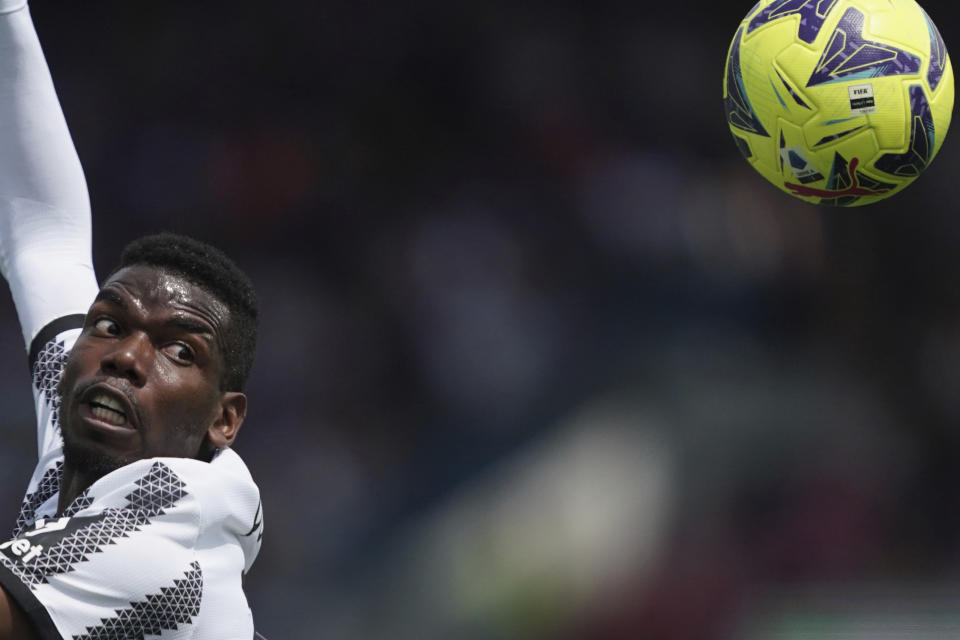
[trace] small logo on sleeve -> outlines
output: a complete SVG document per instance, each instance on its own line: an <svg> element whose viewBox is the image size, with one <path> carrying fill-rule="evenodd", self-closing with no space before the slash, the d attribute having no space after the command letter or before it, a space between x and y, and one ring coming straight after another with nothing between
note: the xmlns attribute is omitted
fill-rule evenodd
<svg viewBox="0 0 960 640"><path fill-rule="evenodd" d="M251 528L243 537L250 537L257 533L257 541L262 540L263 532L262 503L258 503L258 505Z"/></svg>

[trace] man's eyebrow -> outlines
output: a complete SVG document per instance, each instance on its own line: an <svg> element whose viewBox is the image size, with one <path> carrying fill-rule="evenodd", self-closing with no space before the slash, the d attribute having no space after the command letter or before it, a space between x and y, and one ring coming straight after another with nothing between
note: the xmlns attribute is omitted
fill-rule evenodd
<svg viewBox="0 0 960 640"><path fill-rule="evenodd" d="M204 324L193 321L187 318L179 317L173 317L165 323L168 326L176 327L185 330L190 333L201 335L205 337L214 338L216 337L214 330Z"/></svg>
<svg viewBox="0 0 960 640"><path fill-rule="evenodd" d="M94 302L105 301L112 303L118 306L123 310L127 310L127 303L117 292L111 289L106 288L100 290L95 298Z"/></svg>

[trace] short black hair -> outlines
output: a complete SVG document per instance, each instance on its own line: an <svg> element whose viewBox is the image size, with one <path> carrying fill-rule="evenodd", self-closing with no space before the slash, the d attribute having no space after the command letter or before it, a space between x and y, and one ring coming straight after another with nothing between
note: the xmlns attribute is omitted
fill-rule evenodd
<svg viewBox="0 0 960 640"><path fill-rule="evenodd" d="M257 341L258 321L258 303L254 287L248 276L222 251L206 243L187 236L166 232L140 237L129 243L122 251L119 264L107 278L126 267L136 265L148 265L182 277L211 294L227 306L230 312L230 319L223 334L225 371L221 381L221 391L242 391L251 369Z"/></svg>

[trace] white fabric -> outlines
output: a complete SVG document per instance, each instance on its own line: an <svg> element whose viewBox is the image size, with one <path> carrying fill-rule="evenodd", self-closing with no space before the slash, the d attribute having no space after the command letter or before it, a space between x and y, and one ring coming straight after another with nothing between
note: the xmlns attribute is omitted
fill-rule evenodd
<svg viewBox="0 0 960 640"><path fill-rule="evenodd" d="M17 11L25 7L27 4L27 0L0 0L0 14Z"/></svg>
<svg viewBox="0 0 960 640"><path fill-rule="evenodd" d="M43 327L57 318L76 313L85 313L98 289L91 258L90 204L84 176L49 74L25 1L0 0L0 272L7 279L18 313L26 347Z"/></svg>

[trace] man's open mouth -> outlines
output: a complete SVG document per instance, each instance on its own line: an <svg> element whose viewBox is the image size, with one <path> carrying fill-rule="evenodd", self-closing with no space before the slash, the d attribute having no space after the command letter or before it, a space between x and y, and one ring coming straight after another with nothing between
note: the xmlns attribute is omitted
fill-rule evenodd
<svg viewBox="0 0 960 640"><path fill-rule="evenodd" d="M115 426L122 426L128 424L127 416L121 402L115 398L105 393L97 392L92 395L88 402L92 416L96 419Z"/></svg>

